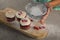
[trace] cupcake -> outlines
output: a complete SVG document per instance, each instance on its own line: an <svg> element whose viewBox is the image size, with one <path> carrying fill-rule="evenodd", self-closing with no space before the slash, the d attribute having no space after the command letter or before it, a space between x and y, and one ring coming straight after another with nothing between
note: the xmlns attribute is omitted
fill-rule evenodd
<svg viewBox="0 0 60 40"><path fill-rule="evenodd" d="M10 10L8 11L6 11L5 15L8 22L11 22L15 20L15 12Z"/></svg>
<svg viewBox="0 0 60 40"><path fill-rule="evenodd" d="M30 27L31 21L27 18L22 18L20 21L20 28L25 29L29 29Z"/></svg>
<svg viewBox="0 0 60 40"><path fill-rule="evenodd" d="M21 18L25 18L26 16L26 12L25 11L21 11L21 10L17 12L16 15L18 21L22 20L21 19Z"/></svg>

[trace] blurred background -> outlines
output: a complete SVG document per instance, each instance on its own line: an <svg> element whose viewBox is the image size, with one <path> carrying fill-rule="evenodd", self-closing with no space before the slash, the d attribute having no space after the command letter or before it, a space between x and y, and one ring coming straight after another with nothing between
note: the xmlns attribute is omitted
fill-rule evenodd
<svg viewBox="0 0 60 40"><path fill-rule="evenodd" d="M13 8L17 10L21 9L24 10L26 4L30 2L32 0L0 0L0 9L3 9L7 7Z"/></svg>
<svg viewBox="0 0 60 40"><path fill-rule="evenodd" d="M60 40L60 11L53 10L50 14L46 21L48 30L49 31L48 36L44 39L42 40ZM0 23L0 40L35 40L35 39L28 37L24 35L18 31L15 30L11 28L8 28L8 26L3 24L4 23ZM12 9L21 10L19 9L25 10L25 5L31 1L32 0L0 0L0 9L3 9L7 7L14 8Z"/></svg>

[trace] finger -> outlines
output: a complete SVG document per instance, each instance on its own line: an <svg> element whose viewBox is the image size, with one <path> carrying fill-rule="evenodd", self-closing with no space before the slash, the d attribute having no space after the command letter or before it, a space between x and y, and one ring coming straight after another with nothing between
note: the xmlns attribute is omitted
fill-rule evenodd
<svg viewBox="0 0 60 40"><path fill-rule="evenodd" d="M44 15L40 21L41 24L44 24L46 19L47 19L48 16L51 10L49 7L48 10L46 14Z"/></svg>
<svg viewBox="0 0 60 40"><path fill-rule="evenodd" d="M51 9L49 7L47 11L47 12L42 18L42 20L46 20L48 16L50 13Z"/></svg>

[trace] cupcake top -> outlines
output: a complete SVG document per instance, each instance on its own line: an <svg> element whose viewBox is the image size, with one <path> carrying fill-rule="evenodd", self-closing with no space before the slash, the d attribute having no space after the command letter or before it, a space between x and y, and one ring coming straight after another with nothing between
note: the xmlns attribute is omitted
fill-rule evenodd
<svg viewBox="0 0 60 40"><path fill-rule="evenodd" d="M30 23L31 23L29 18L23 18L20 20L20 24L23 26L28 25L30 25Z"/></svg>
<svg viewBox="0 0 60 40"><path fill-rule="evenodd" d="M10 10L6 12L5 16L11 18L15 16L15 12L14 11L10 11Z"/></svg>
<svg viewBox="0 0 60 40"><path fill-rule="evenodd" d="M21 11L21 10L17 12L16 15L17 18L24 18L26 16L26 12L25 11Z"/></svg>

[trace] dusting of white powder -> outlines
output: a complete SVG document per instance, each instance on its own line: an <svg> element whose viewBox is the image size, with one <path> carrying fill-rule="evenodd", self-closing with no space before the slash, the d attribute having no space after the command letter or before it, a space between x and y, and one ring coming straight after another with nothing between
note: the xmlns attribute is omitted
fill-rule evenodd
<svg viewBox="0 0 60 40"><path fill-rule="evenodd" d="M15 12L9 11L7 12L6 12L5 16L11 18L15 16Z"/></svg>
<svg viewBox="0 0 60 40"><path fill-rule="evenodd" d="M20 22L21 25L25 26L26 25L30 25L30 21L29 18L22 18ZM22 20L27 20L27 22L22 22Z"/></svg>
<svg viewBox="0 0 60 40"><path fill-rule="evenodd" d="M16 14L16 17L20 18L24 18L26 16L26 12L24 11L23 10L21 15L19 15L17 14L21 12L17 12Z"/></svg>
<svg viewBox="0 0 60 40"><path fill-rule="evenodd" d="M40 16L42 13L41 9L37 6L33 6L30 10L30 14L36 16Z"/></svg>

